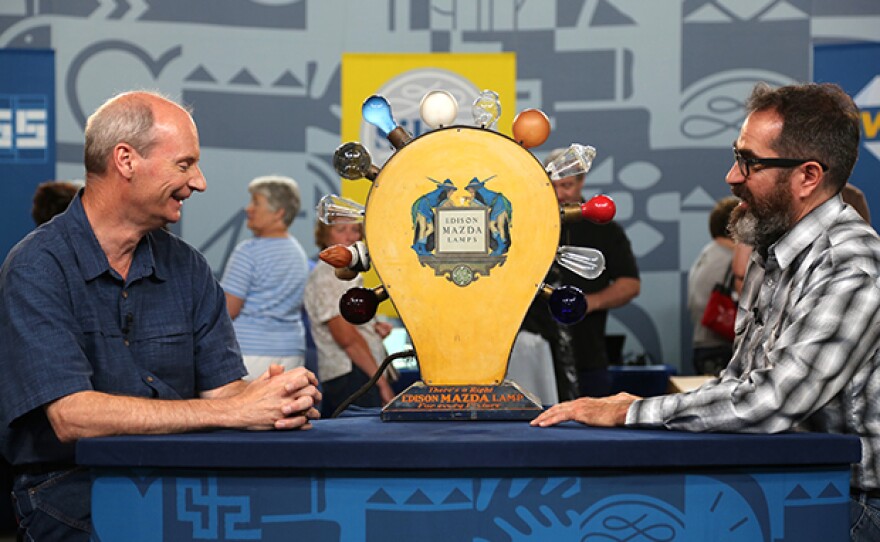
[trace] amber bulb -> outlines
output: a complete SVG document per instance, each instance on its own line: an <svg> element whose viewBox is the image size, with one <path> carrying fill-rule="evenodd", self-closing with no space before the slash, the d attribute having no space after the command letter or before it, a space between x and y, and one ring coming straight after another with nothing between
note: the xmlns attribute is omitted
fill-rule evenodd
<svg viewBox="0 0 880 542"><path fill-rule="evenodd" d="M537 109L525 109L518 114L515 118L512 125L513 139L526 149L536 147L544 143L549 136L550 132L550 122L546 114Z"/></svg>

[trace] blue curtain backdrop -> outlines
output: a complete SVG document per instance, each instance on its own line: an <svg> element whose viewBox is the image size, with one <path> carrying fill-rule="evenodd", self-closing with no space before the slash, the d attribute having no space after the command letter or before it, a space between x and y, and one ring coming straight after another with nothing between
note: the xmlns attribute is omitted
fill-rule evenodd
<svg viewBox="0 0 880 542"><path fill-rule="evenodd" d="M850 181L864 192L870 208L872 224L876 230L880 221L880 43L865 43L863 44L829 45L815 46L814 51L814 81L819 82L833 82L838 84L853 97L861 111L862 125L862 142L858 161Z"/></svg>
<svg viewBox="0 0 880 542"><path fill-rule="evenodd" d="M38 183L55 178L55 62L54 51L30 49L0 49L0 110L0 180L3 196L0 200L0 258L4 258L10 249L33 228L33 222L30 216L33 193Z"/></svg>

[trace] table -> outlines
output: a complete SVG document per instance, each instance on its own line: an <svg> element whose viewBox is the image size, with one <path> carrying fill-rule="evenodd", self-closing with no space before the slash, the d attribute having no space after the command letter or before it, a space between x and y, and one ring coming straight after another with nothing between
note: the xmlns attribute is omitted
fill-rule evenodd
<svg viewBox="0 0 880 542"><path fill-rule="evenodd" d="M673 366L661 364L654 364L650 365L609 365L608 369L611 382L610 394L615 394L621 392L627 392L642 397L649 397L662 395L668 392L669 378L677 372Z"/></svg>
<svg viewBox="0 0 880 542"><path fill-rule="evenodd" d="M764 541L845 540L848 532L849 464L859 460L860 446L857 437L808 433L772 435L695 434L664 431L590 428L570 423L547 429L532 428L523 422L381 422L374 410L361 415L314 422L313 430L297 432L247 432L227 431L161 436L132 436L85 439L77 444L77 462L93 468L92 510L96 536L103 541L165 540L445 541L720 540Z"/></svg>

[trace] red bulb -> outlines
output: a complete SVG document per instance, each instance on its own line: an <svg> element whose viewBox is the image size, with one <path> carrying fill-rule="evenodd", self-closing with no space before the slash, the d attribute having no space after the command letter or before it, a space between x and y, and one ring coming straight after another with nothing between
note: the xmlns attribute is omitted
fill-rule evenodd
<svg viewBox="0 0 880 542"><path fill-rule="evenodd" d="M616 207L613 200L608 195L600 194L593 197L588 201L581 204L581 213L584 218L598 224L605 224L612 221L616 213Z"/></svg>

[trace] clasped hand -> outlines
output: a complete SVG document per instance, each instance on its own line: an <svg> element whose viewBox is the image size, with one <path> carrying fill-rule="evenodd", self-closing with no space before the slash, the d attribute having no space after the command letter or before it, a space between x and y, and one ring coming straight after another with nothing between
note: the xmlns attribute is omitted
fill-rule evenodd
<svg viewBox="0 0 880 542"><path fill-rule="evenodd" d="M312 372L302 367L295 368L285 372L281 365L271 365L268 370L255 380L249 383L239 396L239 400L245 401L243 414L248 417L246 425L249 429L263 430L272 428L282 430L311 428L310 420L319 418L320 414L316 407L321 399L321 394L318 390L318 380Z"/></svg>

